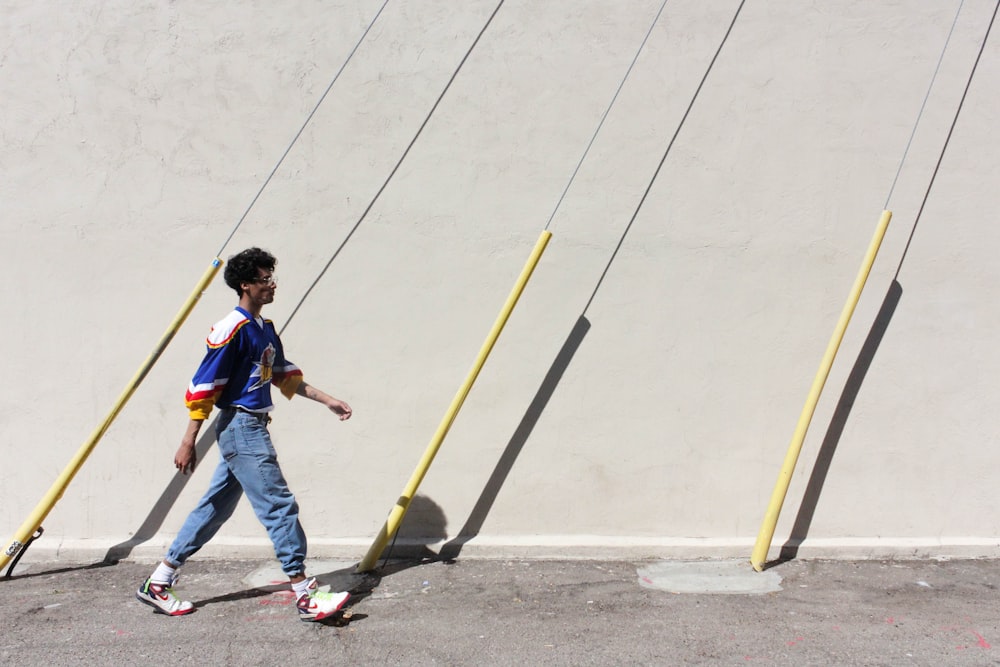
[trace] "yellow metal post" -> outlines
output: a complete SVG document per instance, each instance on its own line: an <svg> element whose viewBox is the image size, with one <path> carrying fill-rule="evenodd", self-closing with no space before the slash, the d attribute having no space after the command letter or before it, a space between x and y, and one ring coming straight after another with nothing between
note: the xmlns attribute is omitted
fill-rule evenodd
<svg viewBox="0 0 1000 667"><path fill-rule="evenodd" d="M473 366L453 400L401 495L391 510L388 518L365 556L357 567L357 572L367 572L372 570L392 535L397 531L409 505L457 415L526 285L552 234L546 230L542 232L533 250L492 329L481 348Z"/></svg>
<svg viewBox="0 0 1000 667"><path fill-rule="evenodd" d="M751 556L752 568L759 572L763 570L779 516L806 434L835 357L868 277L892 216L891 211L884 210L861 267L827 348L799 419L769 504Z"/></svg>
<svg viewBox="0 0 1000 667"><path fill-rule="evenodd" d="M221 259L215 258L200 280L197 285L160 340L156 347L133 377L106 418L92 433L57 479L43 498L15 534L10 545L0 557L0 570L22 549L26 542L36 531L52 509L99 441L158 359L189 314L223 263Z"/></svg>

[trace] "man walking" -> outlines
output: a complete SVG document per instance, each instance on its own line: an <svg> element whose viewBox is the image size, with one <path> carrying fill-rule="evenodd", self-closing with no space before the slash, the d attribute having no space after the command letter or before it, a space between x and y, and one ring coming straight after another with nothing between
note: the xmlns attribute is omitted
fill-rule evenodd
<svg viewBox="0 0 1000 667"><path fill-rule="evenodd" d="M193 471L197 462L195 444L200 428L215 406L221 411L215 428L221 457L205 495L187 518L162 562L136 592L136 597L159 613L176 616L195 611L192 603L178 599L173 590L178 568L214 536L223 523L230 518L241 496L245 494L273 543L276 556L295 593L300 620L316 622L339 611L351 596L347 592L331 593L319 590L316 580L305 575L307 540L299 520L299 507L283 476L267 427L273 407L270 388L273 384L290 400L295 394L317 401L346 421L353 412L348 404L304 382L301 370L285 358L282 343L272 322L261 317L262 306L273 302L276 289L274 256L258 248L250 248L230 258L224 273L225 283L239 294L239 304L231 313L214 325L207 339L207 352L185 395L190 421L174 459L175 467L184 474Z"/></svg>

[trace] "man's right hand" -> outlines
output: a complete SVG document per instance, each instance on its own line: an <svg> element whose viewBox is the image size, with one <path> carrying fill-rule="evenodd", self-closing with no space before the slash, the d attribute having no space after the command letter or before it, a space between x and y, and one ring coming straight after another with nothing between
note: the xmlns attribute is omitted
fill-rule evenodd
<svg viewBox="0 0 1000 667"><path fill-rule="evenodd" d="M197 463L196 442L203 421L192 419L189 423L181 443L174 458L175 467L183 474L194 471Z"/></svg>
<svg viewBox="0 0 1000 667"><path fill-rule="evenodd" d="M197 463L197 455L194 442L189 442L185 439L181 444L176 453L174 459L175 466L181 473L186 475L189 472L193 472Z"/></svg>

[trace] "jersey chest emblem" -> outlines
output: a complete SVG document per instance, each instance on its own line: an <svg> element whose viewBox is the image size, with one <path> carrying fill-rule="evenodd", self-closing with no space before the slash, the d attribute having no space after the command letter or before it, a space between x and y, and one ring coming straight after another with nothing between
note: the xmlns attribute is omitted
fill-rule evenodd
<svg viewBox="0 0 1000 667"><path fill-rule="evenodd" d="M249 391L253 391L263 387L272 381L273 370L273 366L276 354L276 350L273 344L269 344L263 352L259 361L253 362L254 368L249 378L257 380L249 387Z"/></svg>

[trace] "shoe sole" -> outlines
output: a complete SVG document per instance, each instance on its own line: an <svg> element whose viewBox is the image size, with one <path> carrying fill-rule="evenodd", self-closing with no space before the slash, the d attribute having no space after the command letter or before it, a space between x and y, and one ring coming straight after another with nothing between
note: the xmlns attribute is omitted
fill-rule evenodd
<svg viewBox="0 0 1000 667"><path fill-rule="evenodd" d="M334 609L328 612L321 612L311 616L300 615L300 620L307 622L313 622L322 620L330 617L338 613L351 598L351 594L347 594L343 601Z"/></svg>
<svg viewBox="0 0 1000 667"><path fill-rule="evenodd" d="M184 610L179 610L175 612L169 612L164 610L139 592L136 592L136 599L145 604L153 608L154 612L172 617L186 615L195 611L194 607Z"/></svg>

